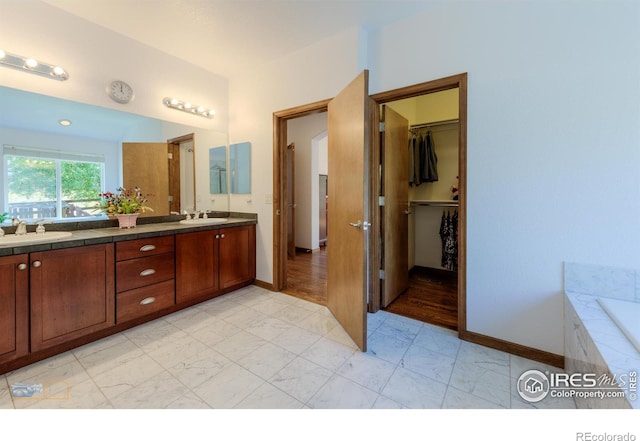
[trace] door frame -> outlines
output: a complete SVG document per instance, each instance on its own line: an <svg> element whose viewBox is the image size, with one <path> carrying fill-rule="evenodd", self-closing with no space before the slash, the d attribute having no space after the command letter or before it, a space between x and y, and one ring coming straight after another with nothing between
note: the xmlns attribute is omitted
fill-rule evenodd
<svg viewBox="0 0 640 441"><path fill-rule="evenodd" d="M371 95L378 107L382 104L399 100L457 88L459 92L458 106L459 110L458 141L459 201L458 254L458 334L460 338L465 338L467 331L466 308L466 253L467 189L467 72L455 75ZM369 312L377 312L380 308L381 296L374 296L369 304ZM373 141L379 144L379 137L375 137ZM380 180L379 175L375 173L374 179Z"/></svg>
<svg viewBox="0 0 640 441"><path fill-rule="evenodd" d="M181 143L188 141L191 141L193 145L193 162L192 166L194 171L193 175L194 201L194 208L197 208L196 185L196 175L195 171L196 167L195 148L195 133L191 133L166 140L170 151L173 150L174 156L177 151L179 156ZM175 175L173 183L170 175L169 184L170 186L169 191L171 196L177 187L178 195L178 201L180 201L180 189L181 183L180 169L177 170L177 184L176 186ZM180 212L180 206L178 206L178 212ZM171 172L171 164L169 168ZM178 168L179 166L179 160L178 162Z"/></svg>
<svg viewBox="0 0 640 441"><path fill-rule="evenodd" d="M380 218L377 200L380 186L380 176L378 171L380 162L380 141L377 132L380 118L379 105L389 102L457 88L459 92L458 159L459 178L458 279L458 336L464 338L467 332L466 307L466 241L467 135L467 72L371 95L374 105L370 106L373 112L372 139L374 144L369 166L371 179L370 186L370 217L372 225L370 233L372 237L380 237ZM282 291L286 286L287 256L286 231L287 207L283 200L285 193L283 175L286 171L286 164L283 152L287 145L287 124L289 120L327 111L329 99L283 110L273 113L273 262L273 290ZM368 312L377 312L380 308L380 285L376 271L371 271L370 278L374 279L370 285L370 292L368 296ZM380 249L378 240L371 240L370 245L370 262L379 262Z"/></svg>

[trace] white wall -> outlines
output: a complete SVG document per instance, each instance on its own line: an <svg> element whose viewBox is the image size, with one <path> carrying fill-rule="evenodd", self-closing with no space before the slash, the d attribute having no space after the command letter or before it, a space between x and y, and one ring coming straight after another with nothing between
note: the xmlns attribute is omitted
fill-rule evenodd
<svg viewBox="0 0 640 441"><path fill-rule="evenodd" d="M373 37L370 49L372 89L382 91L468 71L468 180L467 317L469 330L562 355L563 349L562 262L571 261L638 268L640 244L640 180L638 171L640 163L640 4L633 2L449 2L425 14L387 27Z"/></svg>
<svg viewBox="0 0 640 441"><path fill-rule="evenodd" d="M229 84L230 110L229 143L250 141L252 145L252 202L246 202L246 195L230 195L230 209L237 211L250 211L258 213L257 238L257 279L270 283L273 279L273 204L269 201L273 194L273 112L333 97L363 69L365 60L362 54L362 42L365 35L356 28L336 35L267 65L254 69L242 76L230 79Z"/></svg>
<svg viewBox="0 0 640 441"><path fill-rule="evenodd" d="M327 127L327 112L294 119L288 121L287 132L288 138L287 143L295 142L295 199L296 203L295 218L295 243L296 247L313 250L319 248L319 179L320 159L318 145L314 146L314 139L318 134L326 133ZM324 164L328 160L324 158Z"/></svg>

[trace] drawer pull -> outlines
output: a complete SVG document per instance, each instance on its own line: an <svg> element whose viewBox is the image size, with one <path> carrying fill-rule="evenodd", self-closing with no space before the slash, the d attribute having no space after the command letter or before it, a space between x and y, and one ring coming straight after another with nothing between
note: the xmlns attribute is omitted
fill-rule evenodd
<svg viewBox="0 0 640 441"><path fill-rule="evenodd" d="M147 297L140 301L140 305L147 305L155 302L156 298L154 297Z"/></svg>
<svg viewBox="0 0 640 441"><path fill-rule="evenodd" d="M140 276L142 276L143 277L152 275L156 273L156 270L154 269L146 269L140 272Z"/></svg>
<svg viewBox="0 0 640 441"><path fill-rule="evenodd" d="M156 246L154 245L149 244L141 247L140 250L141 252L152 251L156 249Z"/></svg>

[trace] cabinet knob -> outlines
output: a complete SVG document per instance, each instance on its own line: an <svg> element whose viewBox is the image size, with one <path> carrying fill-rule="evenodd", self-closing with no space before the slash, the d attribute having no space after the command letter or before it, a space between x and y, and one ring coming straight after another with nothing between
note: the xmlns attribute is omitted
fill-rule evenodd
<svg viewBox="0 0 640 441"><path fill-rule="evenodd" d="M221 238L220 237L220 235L218 234L214 237L217 239Z"/></svg>
<svg viewBox="0 0 640 441"><path fill-rule="evenodd" d="M220 237L223 238L224 238L224 234L221 234Z"/></svg>
<svg viewBox="0 0 640 441"><path fill-rule="evenodd" d="M20 263L18 266L18 270L23 270L27 269L27 264L23 263Z"/></svg>
<svg viewBox="0 0 640 441"><path fill-rule="evenodd" d="M154 269L146 269L140 272L140 276L142 276L143 277L152 275L156 273L156 270Z"/></svg>
<svg viewBox="0 0 640 441"><path fill-rule="evenodd" d="M32 263L32 265L35 269L36 268L40 267L42 263L40 263L42 262L37 260Z"/></svg>
<svg viewBox="0 0 640 441"><path fill-rule="evenodd" d="M156 249L156 246L154 245L149 244L141 247L140 250L141 252L152 251Z"/></svg>
<svg viewBox="0 0 640 441"><path fill-rule="evenodd" d="M152 303L155 302L156 298L154 297L148 297L143 299L139 302L140 304L141 305L147 305Z"/></svg>

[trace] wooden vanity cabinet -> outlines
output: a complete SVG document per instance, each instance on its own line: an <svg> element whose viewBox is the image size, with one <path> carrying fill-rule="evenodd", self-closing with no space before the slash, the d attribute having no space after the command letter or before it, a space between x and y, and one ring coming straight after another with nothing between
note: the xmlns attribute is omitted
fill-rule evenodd
<svg viewBox="0 0 640 441"><path fill-rule="evenodd" d="M176 303L181 303L213 294L219 290L219 274L218 270L219 260L219 240L220 230L208 230L176 235Z"/></svg>
<svg viewBox="0 0 640 441"><path fill-rule="evenodd" d="M0 257L0 304L0 363L6 362L27 355L29 350L29 305L28 254Z"/></svg>
<svg viewBox="0 0 640 441"><path fill-rule="evenodd" d="M256 267L255 249L256 243L255 224L121 241L0 257L0 370L1 374L130 327L247 285L255 279Z"/></svg>
<svg viewBox="0 0 640 441"><path fill-rule="evenodd" d="M255 277L255 225L228 228L180 234L176 234L176 302L181 303L196 299L211 297L227 292L235 287L252 281Z"/></svg>
<svg viewBox="0 0 640 441"><path fill-rule="evenodd" d="M139 318L169 308L175 304L175 288L174 284L175 270L174 235L132 240L116 243L116 323L120 323Z"/></svg>
<svg viewBox="0 0 640 441"><path fill-rule="evenodd" d="M30 263L31 353L43 350L110 327L115 324L114 255L113 244L96 245L30 253Z"/></svg>
<svg viewBox="0 0 640 441"><path fill-rule="evenodd" d="M221 290L225 290L243 283L251 281L255 278L256 272L255 247L255 225L231 228L220 230L219 247L219 286Z"/></svg>

